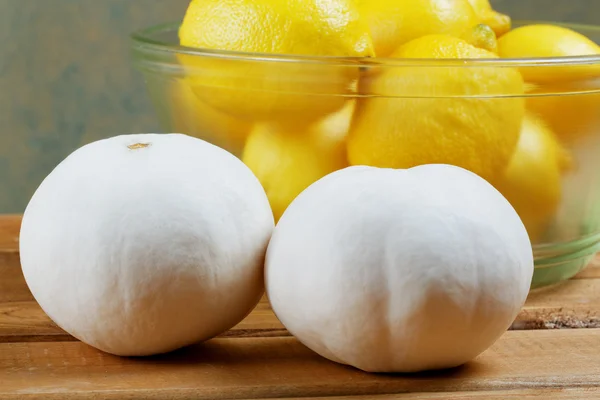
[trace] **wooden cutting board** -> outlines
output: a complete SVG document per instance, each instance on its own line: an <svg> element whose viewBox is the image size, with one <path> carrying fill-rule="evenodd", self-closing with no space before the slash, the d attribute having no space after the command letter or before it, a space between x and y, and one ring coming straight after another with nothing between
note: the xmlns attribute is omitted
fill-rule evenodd
<svg viewBox="0 0 600 400"><path fill-rule="evenodd" d="M265 300L240 324L218 338L167 355L145 358L122 358L100 352L76 340L52 323L35 302L24 281L19 265L18 244L19 216L0 216L0 399L130 399L248 399L315 398L336 400L449 399L600 399L600 257L576 278L552 288L534 292L510 330L490 349L465 366L449 371L409 375L369 374L325 360L302 345L288 333L276 318Z"/></svg>

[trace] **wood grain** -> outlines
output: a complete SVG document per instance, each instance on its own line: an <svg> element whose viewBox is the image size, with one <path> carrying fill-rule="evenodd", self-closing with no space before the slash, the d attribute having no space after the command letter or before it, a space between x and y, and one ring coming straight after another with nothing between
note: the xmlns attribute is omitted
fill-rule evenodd
<svg viewBox="0 0 600 400"><path fill-rule="evenodd" d="M34 300L28 288L24 279L20 265L19 256L18 252L4 252L0 251L0 303L4 302L19 301Z"/></svg>
<svg viewBox="0 0 600 400"><path fill-rule="evenodd" d="M35 301L28 301L24 302L12 302L0 303L0 343L29 342L42 342L75 341L75 339L52 322ZM261 302L246 318L233 328L221 335L221 337L269 337L290 336L289 332L282 325L273 313L267 302Z"/></svg>
<svg viewBox="0 0 600 400"><path fill-rule="evenodd" d="M18 251L18 240L21 221L22 216L18 215L0 215L0 251Z"/></svg>
<svg viewBox="0 0 600 400"><path fill-rule="evenodd" d="M524 307L513 324L512 329L546 329L569 328L600 328L600 279L578 279L566 281L554 286L534 291L530 294Z"/></svg>
<svg viewBox="0 0 600 400"><path fill-rule="evenodd" d="M27 302L14 302L0 303L0 343L7 342L55 341L67 341L76 340L53 323L34 300Z"/></svg>
<svg viewBox="0 0 600 400"><path fill-rule="evenodd" d="M581 330L519 331L508 332L491 348L471 363L450 371L411 375L387 375L369 374L331 362L310 351L293 338L233 338L217 339L163 356L147 358L121 358L100 352L79 342L45 343L0 343L0 398L41 399L167 399L227 399L328 396L431 392L452 392L576 388L600 388L600 329Z"/></svg>
<svg viewBox="0 0 600 400"><path fill-rule="evenodd" d="M314 397L310 400L403 400L407 399L414 400L430 400L442 399L461 400L482 399L501 400L505 399L512 400L525 400L538 399L542 400L555 399L565 400L582 399L600 399L600 388L589 388L583 387L581 388L531 389L501 390L468 392L414 393L408 393L381 395L336 396L330 397ZM301 400L307 398L298 398L294 397L286 400Z"/></svg>

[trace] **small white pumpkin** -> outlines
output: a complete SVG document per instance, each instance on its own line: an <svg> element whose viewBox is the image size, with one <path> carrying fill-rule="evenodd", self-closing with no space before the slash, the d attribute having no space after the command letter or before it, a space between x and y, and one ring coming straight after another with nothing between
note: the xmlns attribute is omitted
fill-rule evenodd
<svg viewBox="0 0 600 400"><path fill-rule="evenodd" d="M265 274L267 293L275 313L288 330L309 348L331 360L373 372L409 372L458 366L470 360L492 345L511 324L526 299L533 275L533 255L526 230L515 211L502 195L483 179L461 168L444 165L427 165L404 170L352 167L333 173L310 186L291 204L276 227L268 249Z"/></svg>
<svg viewBox="0 0 600 400"><path fill-rule="evenodd" d="M258 302L263 292L264 257L274 224L267 197L258 180L242 162L228 152L201 140L178 134L140 134L119 136L85 145L69 156L45 179L32 198L24 214L20 237L21 264L28 286L44 311L62 328L80 340L104 351L119 355L147 355L166 352L212 337L230 328L244 318Z"/></svg>

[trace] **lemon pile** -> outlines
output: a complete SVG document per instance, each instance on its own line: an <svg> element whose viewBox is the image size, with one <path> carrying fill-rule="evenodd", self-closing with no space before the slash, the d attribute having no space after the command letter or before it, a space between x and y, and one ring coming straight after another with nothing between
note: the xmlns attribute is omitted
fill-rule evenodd
<svg viewBox="0 0 600 400"><path fill-rule="evenodd" d="M488 61L501 59L558 57L600 54L600 46L584 36L567 28L551 25L529 25L513 29L510 17L493 9L489 0L191 0L178 35L182 46L221 51L217 56L201 57L183 52L177 57L187 73L173 89L175 99L186 99L177 108L182 120L200 120L193 126L183 127L239 155L258 177L267 192L277 220L290 202L310 184L332 171L351 165L403 168L432 163L452 164L471 170L495 185L510 201L521 216L533 238L540 238L560 203L562 175L572 167L567 149L585 130L582 126L600 126L600 94L569 96L546 96L548 92L582 91L600 76L598 65L525 68L512 62L497 68ZM396 59L383 67L377 65L378 58ZM323 57L336 57L336 63L323 62ZM466 68L461 59L475 60Z"/></svg>

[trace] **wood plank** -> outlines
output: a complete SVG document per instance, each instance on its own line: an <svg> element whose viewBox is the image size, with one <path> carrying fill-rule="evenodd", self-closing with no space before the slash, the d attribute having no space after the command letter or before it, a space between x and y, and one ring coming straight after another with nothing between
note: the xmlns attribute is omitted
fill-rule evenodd
<svg viewBox="0 0 600 400"><path fill-rule="evenodd" d="M531 292L524 307L513 324L511 329L549 329L572 328L600 328L600 279L578 279L566 281L554 286L537 290Z"/></svg>
<svg viewBox="0 0 600 400"><path fill-rule="evenodd" d="M316 397L304 397L271 398L255 399L258 400L377 400L434 400L438 399L449 400L477 400L481 399L500 400L587 400L600 399L600 388L581 388L534 389L518 390L503 390L464 392L414 393L404 393L381 395L338 396ZM170 399L174 399L170 394L160 393L152 397L141 397L144 399ZM0 399L13 399L17 400L31 398L31 396L8 395L4 396L0 395ZM133 393L125 392L121 394L121 399L136 399L140 398L137 394ZM63 397L59 396L56 398L63 399L80 399L79 394L70 394ZM191 397L180 397L183 399L198 399L192 395ZM105 398L103 394L102 397L91 397L92 399Z"/></svg>
<svg viewBox="0 0 600 400"><path fill-rule="evenodd" d="M466 392L419 393L409 393L382 395L337 396L329 397L314 397L310 400L406 400L404 399L417 400L441 399L456 400L487 399L495 400L512 399L517 400L526 399L536 399L583 400L600 399L600 388L584 388L531 389L527 389ZM293 397L286 400L304 400L308 398Z"/></svg>
<svg viewBox="0 0 600 400"><path fill-rule="evenodd" d="M0 252L0 303L5 302L34 300L28 288L24 279L20 265L19 256L18 252Z"/></svg>
<svg viewBox="0 0 600 400"><path fill-rule="evenodd" d="M0 251L14 251L18 250L18 240L21 221L21 215L5 215L0 215Z"/></svg>
<svg viewBox="0 0 600 400"><path fill-rule="evenodd" d="M35 301L28 301L26 302L16 302L0 303L0 343L7 342L53 341L66 341L77 340L65 332L52 322Z"/></svg>
<svg viewBox="0 0 600 400"><path fill-rule="evenodd" d="M29 342L50 342L77 341L73 337L52 322L35 301L27 301L23 302L14 302L0 303L0 343ZM269 337L290 336L289 332L281 324L272 311L268 302L263 301L242 321L232 329L224 333L219 337Z"/></svg>
<svg viewBox="0 0 600 400"><path fill-rule="evenodd" d="M307 349L293 338L231 338L217 339L163 356L144 358L122 358L105 354L78 342L44 343L0 343L0 399L187 399L242 399L329 396L405 393L425 393L574 388L597 389L600 385L600 329L580 330L516 331L508 332L491 348L471 363L454 370L411 375L369 374L328 361Z"/></svg>

